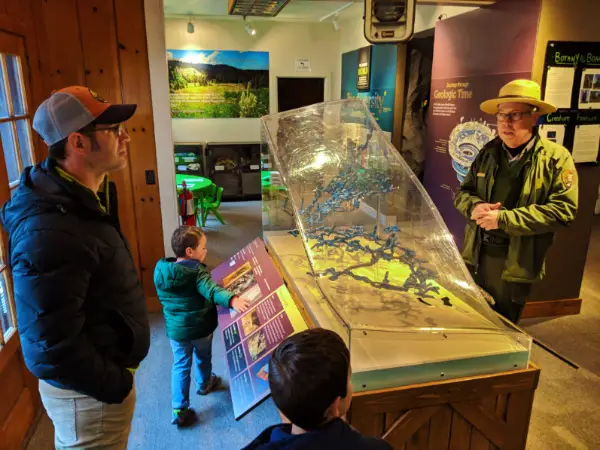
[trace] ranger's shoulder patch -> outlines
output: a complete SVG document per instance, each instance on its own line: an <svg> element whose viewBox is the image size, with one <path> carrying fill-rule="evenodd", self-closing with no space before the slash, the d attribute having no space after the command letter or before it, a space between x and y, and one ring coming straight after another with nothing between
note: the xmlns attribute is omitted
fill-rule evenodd
<svg viewBox="0 0 600 450"><path fill-rule="evenodd" d="M566 189L570 189L573 184L574 176L574 171L571 169L563 169L561 175L562 182Z"/></svg>

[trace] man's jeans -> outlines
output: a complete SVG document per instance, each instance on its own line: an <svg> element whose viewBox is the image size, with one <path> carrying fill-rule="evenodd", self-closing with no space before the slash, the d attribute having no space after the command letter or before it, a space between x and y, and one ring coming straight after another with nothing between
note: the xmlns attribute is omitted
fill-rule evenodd
<svg viewBox="0 0 600 450"><path fill-rule="evenodd" d="M212 344L213 336L212 332L209 336L191 341L180 341L170 340L174 359L172 371L172 409L181 409L189 407L189 393L191 381L191 371L193 354L197 360L194 366L194 376L197 388L199 391L204 383L209 381L212 373Z"/></svg>
<svg viewBox="0 0 600 450"><path fill-rule="evenodd" d="M91 397L70 390L60 389L52 386L41 379L38 385L42 401L48 415L52 421L55 429L55 449L81 449L100 448L110 450L126 450L136 401L135 385L122 404L105 404Z"/></svg>

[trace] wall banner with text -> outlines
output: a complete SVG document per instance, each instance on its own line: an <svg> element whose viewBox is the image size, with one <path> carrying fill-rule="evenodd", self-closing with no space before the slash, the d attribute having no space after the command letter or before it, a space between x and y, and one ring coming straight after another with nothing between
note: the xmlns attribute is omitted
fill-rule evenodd
<svg viewBox="0 0 600 450"><path fill-rule="evenodd" d="M475 158L484 145L497 136L497 127L495 117L482 112L479 107L480 103L497 95L501 86L514 79L528 77L527 73L512 73L492 75L438 79L432 80L429 114L429 123L427 148L433 150L428 153L425 177L425 184L429 193L457 242L461 244L464 227L464 220L453 204L455 195Z"/></svg>
<svg viewBox="0 0 600 450"><path fill-rule="evenodd" d="M368 108L383 131L388 133L390 138L394 122L394 110L396 77L397 47L390 45L367 47L342 54L342 65L341 98L360 98ZM361 61L368 61L368 73L361 72ZM361 80L361 73L369 79Z"/></svg>
<svg viewBox="0 0 600 450"><path fill-rule="evenodd" d="M436 22L427 133L425 144L426 157L423 183L453 236L458 248L462 248L466 220L454 207L455 196L472 163L485 144L497 136L496 118L481 111L479 106L483 101L497 97L500 89L505 84L516 79L530 79L537 32L537 26L541 9L541 1L518 1L506 0L484 8ZM502 39L490 39L490 36L502 36Z"/></svg>

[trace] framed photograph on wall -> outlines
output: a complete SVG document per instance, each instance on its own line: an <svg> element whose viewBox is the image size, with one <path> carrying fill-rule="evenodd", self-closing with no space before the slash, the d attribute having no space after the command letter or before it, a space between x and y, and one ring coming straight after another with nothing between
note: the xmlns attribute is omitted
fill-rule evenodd
<svg viewBox="0 0 600 450"><path fill-rule="evenodd" d="M269 113L269 53L250 51L245 52L222 50L167 50L171 114L171 118L258 118Z"/></svg>

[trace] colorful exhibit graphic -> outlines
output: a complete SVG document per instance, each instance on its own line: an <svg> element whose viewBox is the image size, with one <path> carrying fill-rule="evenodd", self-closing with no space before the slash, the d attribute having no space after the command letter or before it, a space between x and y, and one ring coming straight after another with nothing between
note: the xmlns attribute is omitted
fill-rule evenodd
<svg viewBox="0 0 600 450"><path fill-rule="evenodd" d="M257 118L269 113L269 53L249 51L245 52L216 50L167 50L171 114L172 118Z"/></svg>
<svg viewBox="0 0 600 450"><path fill-rule="evenodd" d="M527 73L512 73L480 76L433 79L431 86L431 104L429 109L428 146L427 166L424 183L427 189L460 247L463 238L464 220L453 204L455 195L475 158L485 144L497 136L497 127L495 118L482 112L479 107L480 103L497 95L500 87L511 80L528 77Z"/></svg>
<svg viewBox="0 0 600 450"><path fill-rule="evenodd" d="M459 183L462 183L477 155L484 145L496 136L496 130L492 128L494 125L488 125L486 121L481 120L477 121L473 120L465 122L461 116L460 123L456 125L450 134L448 142L449 153L452 159L452 167L456 172Z"/></svg>
<svg viewBox="0 0 600 450"><path fill-rule="evenodd" d="M223 339L231 384L231 393L235 418L238 419L269 395L268 376L268 364L271 353L279 343L291 335L307 328L305 323L289 292L265 250L262 240L256 239L224 263L213 270L212 275L216 282L243 298L247 298L251 303L250 309L242 314L222 307L218 308L219 326Z"/></svg>
<svg viewBox="0 0 600 450"><path fill-rule="evenodd" d="M376 119L379 125L384 131L391 133L393 128L396 74L397 46L371 46L370 60L365 58L359 62L359 55L367 53L360 49L342 54L342 69L341 98L358 98L362 100ZM366 90L358 89L359 85L369 86ZM364 85L358 82L364 77Z"/></svg>
<svg viewBox="0 0 600 450"><path fill-rule="evenodd" d="M427 133L425 144L427 164L423 183L449 229L459 249L462 245L466 220L454 207L454 197L471 163L487 141L496 137L496 120L494 116L483 113L479 107L481 102L497 96L500 88L505 84L518 78L531 79L531 63L535 50L536 32L540 11L540 2L502 2L496 6L453 17L436 23ZM493 34L503 35L502 42L489 42L488 37ZM475 45L480 41L486 41L485 46ZM469 30L469 35L464 33L465 28ZM520 51L515 55L516 47Z"/></svg>

